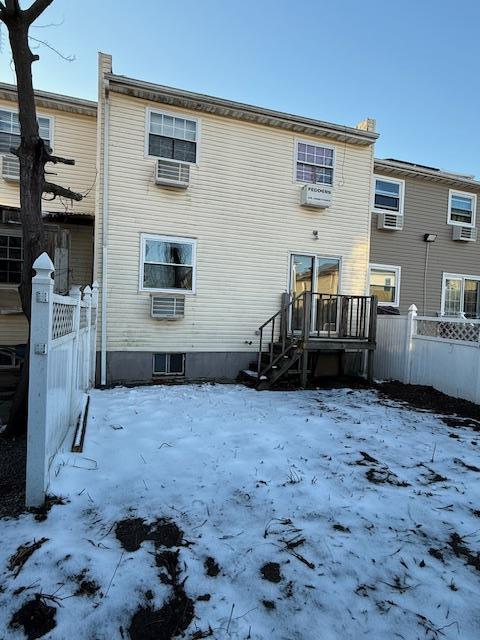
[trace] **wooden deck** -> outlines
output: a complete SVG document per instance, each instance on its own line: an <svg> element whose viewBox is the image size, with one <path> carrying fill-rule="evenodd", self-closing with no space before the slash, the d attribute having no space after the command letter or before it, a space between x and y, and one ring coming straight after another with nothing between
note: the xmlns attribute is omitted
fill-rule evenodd
<svg viewBox="0 0 480 640"><path fill-rule="evenodd" d="M371 380L373 372L373 355L375 347L377 312L377 300L375 296L352 296L314 293L306 291L296 296L283 295L280 310L265 322L259 329L260 337L257 372L258 388L268 388L287 374L298 373L301 386L306 386L309 370L309 359L312 353L327 353L357 351L367 351L367 375Z"/></svg>

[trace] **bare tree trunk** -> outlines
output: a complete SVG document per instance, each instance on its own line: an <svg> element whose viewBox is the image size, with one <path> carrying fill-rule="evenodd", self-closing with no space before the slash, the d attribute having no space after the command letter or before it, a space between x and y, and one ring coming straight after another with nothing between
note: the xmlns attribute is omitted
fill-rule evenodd
<svg viewBox="0 0 480 640"><path fill-rule="evenodd" d="M32 264L39 255L47 249L47 240L42 217L42 195L43 191L77 200L82 200L82 195L52 184L45 182L45 162L74 164L74 161L52 156L39 135L32 76L32 63L38 59L37 55L32 54L29 44L29 29L32 23L54 0L35 0L28 9L22 10L18 0L4 0L0 5L0 19L7 26L17 81L17 89L21 140L19 148L11 151L19 157L20 167L20 202L23 239L23 259L22 278L19 290L23 311L29 324L31 316ZM25 432L27 423L27 414L29 354L29 341L20 380L12 405L5 435L10 436L20 435Z"/></svg>

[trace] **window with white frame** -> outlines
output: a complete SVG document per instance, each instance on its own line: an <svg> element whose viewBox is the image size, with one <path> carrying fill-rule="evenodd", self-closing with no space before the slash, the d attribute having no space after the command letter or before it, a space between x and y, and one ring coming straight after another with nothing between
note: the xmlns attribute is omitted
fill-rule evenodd
<svg viewBox="0 0 480 640"><path fill-rule="evenodd" d="M374 209L377 211L384 211L396 213L403 215L404 181L400 180L396 180L378 176L374 176Z"/></svg>
<svg viewBox="0 0 480 640"><path fill-rule="evenodd" d="M376 295L380 306L399 306L400 290L400 283L401 267L397 266L374 264L370 264L370 295Z"/></svg>
<svg viewBox="0 0 480 640"><path fill-rule="evenodd" d="M300 182L320 184L333 185L334 157L334 152L333 148L306 142L297 141L296 146L296 180Z"/></svg>
<svg viewBox="0 0 480 640"><path fill-rule="evenodd" d="M443 278L442 295L442 315L458 317L459 316L464 316L468 318L480 318L480 276L470 276L458 274L444 274Z"/></svg>
<svg viewBox="0 0 480 640"><path fill-rule="evenodd" d="M0 111L0 154L7 154L11 153L11 148L15 148L19 146L20 142L20 128L18 114L16 111L7 110L2 108ZM52 142L52 127L51 118L44 116L38 116L39 134L44 141L47 147L51 150Z"/></svg>
<svg viewBox="0 0 480 640"><path fill-rule="evenodd" d="M18 235L11 235L0 232L0 284L11 284L16 285L20 284L21 280L23 257L23 246L22 237Z"/></svg>
<svg viewBox="0 0 480 640"><path fill-rule="evenodd" d="M470 227L475 227L476 201L476 195L469 193L450 190L449 194L448 217L447 224L467 226Z"/></svg>
<svg viewBox="0 0 480 640"><path fill-rule="evenodd" d="M153 111L148 111L148 154L159 158L176 160L184 162L193 163L197 162L198 123L196 120L165 113Z"/></svg>
<svg viewBox="0 0 480 640"><path fill-rule="evenodd" d="M185 372L185 353L155 353L153 356L153 374L160 376L182 376Z"/></svg>
<svg viewBox="0 0 480 640"><path fill-rule="evenodd" d="M196 259L196 241L192 239L178 238L167 236L156 236L142 233L141 240L140 290L163 291L185 293L195 293Z"/></svg>

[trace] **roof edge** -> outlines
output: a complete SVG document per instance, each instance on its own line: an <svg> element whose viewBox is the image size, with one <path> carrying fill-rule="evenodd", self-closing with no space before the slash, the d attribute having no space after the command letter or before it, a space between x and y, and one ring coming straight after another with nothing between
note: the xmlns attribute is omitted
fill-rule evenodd
<svg viewBox="0 0 480 640"><path fill-rule="evenodd" d="M41 90L35 90L35 98L37 106L96 117L97 113L97 103L89 100ZM17 85L0 82L0 98L17 103Z"/></svg>
<svg viewBox="0 0 480 640"><path fill-rule="evenodd" d="M374 163L374 170L394 174L406 176L419 177L432 182L440 182L447 184L480 189L480 181L457 174L452 173L442 170L429 169L418 165L410 165L399 162L383 159L375 158Z"/></svg>
<svg viewBox="0 0 480 640"><path fill-rule="evenodd" d="M110 83L110 90L122 94L190 109L256 123L334 139L344 142L362 145L372 145L380 135L374 132L317 120L225 99L134 79L110 73L105 74Z"/></svg>

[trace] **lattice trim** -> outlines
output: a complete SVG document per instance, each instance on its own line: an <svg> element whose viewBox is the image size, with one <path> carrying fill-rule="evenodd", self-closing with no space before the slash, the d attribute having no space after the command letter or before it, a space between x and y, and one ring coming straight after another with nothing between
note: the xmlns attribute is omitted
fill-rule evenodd
<svg viewBox="0 0 480 640"><path fill-rule="evenodd" d="M67 305L54 301L53 306L52 338L54 340L74 332L74 317L75 307L71 305Z"/></svg>
<svg viewBox="0 0 480 640"><path fill-rule="evenodd" d="M431 337L474 342L480 341L480 325L468 322L452 322L447 320L443 321L427 320L417 320L417 335Z"/></svg>

